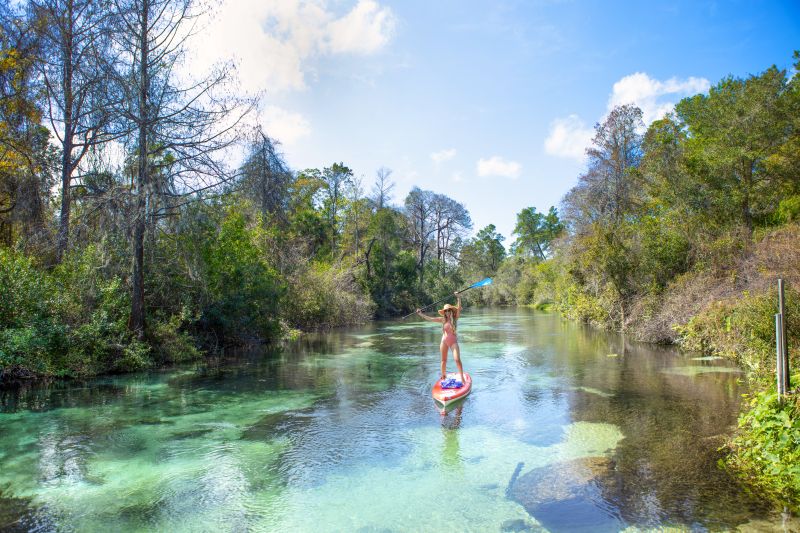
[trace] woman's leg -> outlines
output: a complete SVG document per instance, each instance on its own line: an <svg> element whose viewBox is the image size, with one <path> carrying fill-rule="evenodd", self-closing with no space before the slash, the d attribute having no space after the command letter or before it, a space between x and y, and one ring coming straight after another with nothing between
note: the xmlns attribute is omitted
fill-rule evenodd
<svg viewBox="0 0 800 533"><path fill-rule="evenodd" d="M465 383L464 373L460 357L460 348L457 342L452 345L454 359L458 369L460 375L461 383Z"/></svg>
<svg viewBox="0 0 800 533"><path fill-rule="evenodd" d="M446 379L446 363L447 359L448 347L446 343L443 340L440 344L441 359L440 380Z"/></svg>

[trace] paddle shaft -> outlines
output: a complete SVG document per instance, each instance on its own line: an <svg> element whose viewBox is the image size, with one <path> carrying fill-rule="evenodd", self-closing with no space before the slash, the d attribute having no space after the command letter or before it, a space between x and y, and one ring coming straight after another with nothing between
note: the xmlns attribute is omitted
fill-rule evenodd
<svg viewBox="0 0 800 533"><path fill-rule="evenodd" d="M443 302L452 296L448 296L437 301L420 308L420 312L421 311L428 308ZM462 293L474 287L476 285L471 285L461 290L457 291L458 293ZM401 318L404 319L417 313L415 311Z"/></svg>

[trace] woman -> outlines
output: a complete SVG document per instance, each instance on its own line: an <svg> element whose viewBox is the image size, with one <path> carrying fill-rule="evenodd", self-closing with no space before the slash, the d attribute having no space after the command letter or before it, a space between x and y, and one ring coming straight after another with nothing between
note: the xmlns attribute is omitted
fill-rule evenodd
<svg viewBox="0 0 800 533"><path fill-rule="evenodd" d="M415 310L418 315L426 320L442 323L443 334L440 345L441 359L441 375L440 380L446 379L446 365L448 349L452 348L453 352L453 356L457 366L461 383L465 383L464 374L460 358L460 349L458 343L456 331L456 324L462 309L459 293L455 292L457 300L456 306L448 304L438 311L440 317L430 317L422 313L420 308Z"/></svg>

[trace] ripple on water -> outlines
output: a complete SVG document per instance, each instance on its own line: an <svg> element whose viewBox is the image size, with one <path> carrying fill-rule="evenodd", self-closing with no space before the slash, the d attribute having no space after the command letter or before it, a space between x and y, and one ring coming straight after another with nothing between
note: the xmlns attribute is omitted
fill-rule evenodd
<svg viewBox="0 0 800 533"><path fill-rule="evenodd" d="M193 531L425 531L454 523L478 531L560 531L587 521L598 527L624 528L627 524L660 529L675 523L724 529L743 522L742 497L715 481L704 488L711 496L683 490L688 451L704 446L697 435L718 435L731 424L740 392L732 375L698 362L697 366L718 373L687 380L685 371L667 372L671 365L689 362L670 353L653 355L562 322L555 316L503 313L469 313L458 323L465 369L475 377L475 390L463 403L441 416L430 398L430 387L439 370L437 328L429 323L399 324L339 336L266 362L252 359L217 370L109 380L92 396L90 386L66 393L49 407L37 396L37 412L23 410L0 417L0 503L20 498L52 522L46 530ZM715 441L708 444L710 462L690 457L699 470L713 468ZM705 514L713 503L724 518L715 523Z"/></svg>
<svg viewBox="0 0 800 533"><path fill-rule="evenodd" d="M483 427L443 430L439 428L421 427L409 433L414 448L396 465L358 463L343 472L332 473L323 484L304 490L290 490L282 497L285 507L279 515L264 518L257 524L270 530L317 530L322 523L327 531L355 530L364 527L380 527L388 523L402 524L404 530L426 530L444 523L452 523L454 509L458 509L459 523L478 531L499 529L509 518L531 522L531 517L516 503L507 498L504 489L520 460L533 467L541 467L559 461L605 453L613 449L623 436L612 426L579 422L566 428L564 441L549 447L533 446Z"/></svg>

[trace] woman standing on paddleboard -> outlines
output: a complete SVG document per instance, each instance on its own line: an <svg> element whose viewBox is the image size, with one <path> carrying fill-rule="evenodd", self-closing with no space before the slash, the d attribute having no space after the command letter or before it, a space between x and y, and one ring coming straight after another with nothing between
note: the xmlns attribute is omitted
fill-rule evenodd
<svg viewBox="0 0 800 533"><path fill-rule="evenodd" d="M455 306L448 304L438 311L440 317L431 317L423 314L419 308L415 311L418 315L426 320L442 323L443 336L440 344L441 358L441 380L446 379L446 366L448 350L452 348L453 352L453 357L457 366L461 383L466 383L464 373L460 357L460 349L458 343L456 331L456 324L462 309L459 292L454 292L458 302Z"/></svg>

